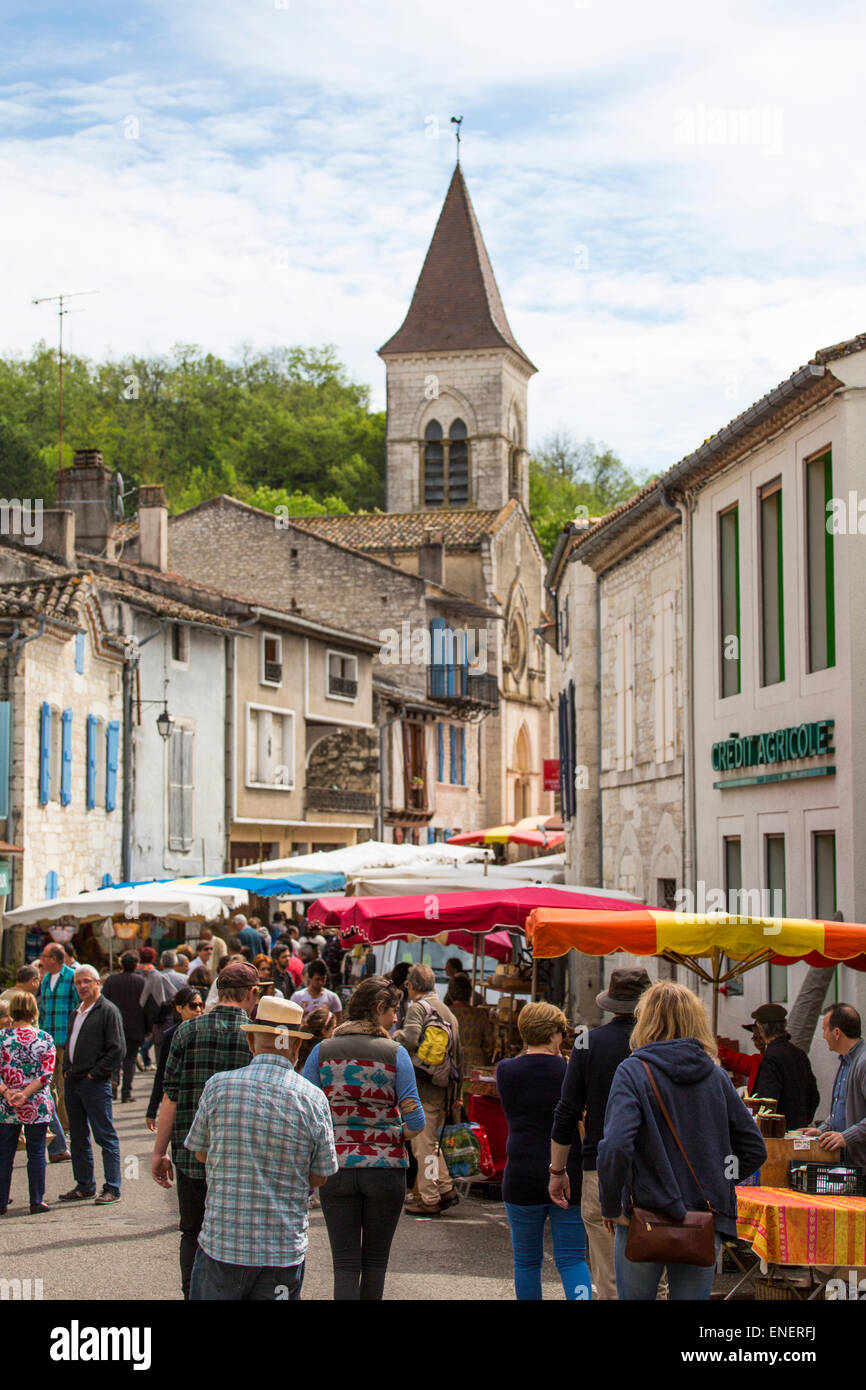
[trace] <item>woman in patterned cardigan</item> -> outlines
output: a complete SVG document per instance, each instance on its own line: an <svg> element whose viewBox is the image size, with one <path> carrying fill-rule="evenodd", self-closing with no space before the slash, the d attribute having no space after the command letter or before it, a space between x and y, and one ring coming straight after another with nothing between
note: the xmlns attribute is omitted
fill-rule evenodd
<svg viewBox="0 0 866 1390"><path fill-rule="evenodd" d="M304 1078L324 1091L330 1104L339 1170L319 1191L332 1252L335 1301L381 1301L391 1244L401 1214L405 1195L407 1158L403 1131L423 1131L425 1120L417 1090L413 1066L405 1048L389 1039L400 998L400 990L382 976L370 976L358 986L347 1005L347 1020L336 1029L333 1037L314 1046L303 1069Z"/></svg>
<svg viewBox="0 0 866 1390"><path fill-rule="evenodd" d="M31 1215L51 1210L44 1202L47 1128L54 1113L49 1087L55 1068L56 1050L52 1036L38 1027L38 1007L33 994L22 991L13 996L10 1005L11 1026L0 1031L0 1216L6 1212L17 1143L23 1124L26 1142L28 1179Z"/></svg>

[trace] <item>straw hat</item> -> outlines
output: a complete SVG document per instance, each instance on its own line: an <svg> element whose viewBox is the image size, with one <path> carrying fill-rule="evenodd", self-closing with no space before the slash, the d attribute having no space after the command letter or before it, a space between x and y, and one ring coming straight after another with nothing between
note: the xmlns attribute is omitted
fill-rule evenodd
<svg viewBox="0 0 866 1390"><path fill-rule="evenodd" d="M266 1033L272 1035L283 1035L307 1039L313 1038L313 1034L302 1030L304 1015L302 1006L277 996L265 996L260 999L255 1019L241 1025L241 1031Z"/></svg>

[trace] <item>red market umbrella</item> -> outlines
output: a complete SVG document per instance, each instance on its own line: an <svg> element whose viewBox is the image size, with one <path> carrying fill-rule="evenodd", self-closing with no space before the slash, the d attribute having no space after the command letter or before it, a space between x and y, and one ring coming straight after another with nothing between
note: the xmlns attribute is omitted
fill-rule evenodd
<svg viewBox="0 0 866 1390"><path fill-rule="evenodd" d="M554 849L565 843L565 837L561 823L556 828L548 829L540 818L527 818L512 825L508 824L488 828L473 832L467 832L450 837L446 843L460 845L485 844L517 844L539 848Z"/></svg>
<svg viewBox="0 0 866 1390"><path fill-rule="evenodd" d="M567 889L534 885L516 889L416 895L401 897L320 898L309 907L308 919L321 925L338 927L343 937L354 935L371 945L408 935L430 938L451 931L485 935L502 928L523 930L527 918L534 909L585 909L617 912L635 909L635 902L605 896L603 892L592 894L572 892Z"/></svg>

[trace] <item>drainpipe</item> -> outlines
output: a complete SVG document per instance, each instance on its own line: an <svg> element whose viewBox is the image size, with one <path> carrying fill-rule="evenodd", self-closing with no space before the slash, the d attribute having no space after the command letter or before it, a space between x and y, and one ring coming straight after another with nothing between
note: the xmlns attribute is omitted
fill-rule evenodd
<svg viewBox="0 0 866 1390"><path fill-rule="evenodd" d="M13 824L14 754L15 711L14 696L14 680L21 651L24 645L41 637L45 629L45 619L43 615L35 633L23 638L19 638L20 625L16 622L11 632L4 642L7 654L7 688L9 708L10 747L7 827L10 843L16 843ZM10 855L10 891L9 895L13 908L17 905L15 901L16 881L16 855Z"/></svg>
<svg viewBox="0 0 866 1390"><path fill-rule="evenodd" d="M695 778L694 701L694 580L692 500L688 493L677 501L668 488L661 487L658 494L662 505L669 511L681 516L683 532L683 640L684 790L683 812L684 816L683 885L694 897L696 890L696 801Z"/></svg>

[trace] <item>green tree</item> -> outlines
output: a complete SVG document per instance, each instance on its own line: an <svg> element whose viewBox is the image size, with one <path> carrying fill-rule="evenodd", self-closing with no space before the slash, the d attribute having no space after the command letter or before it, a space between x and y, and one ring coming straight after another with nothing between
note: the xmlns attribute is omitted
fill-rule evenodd
<svg viewBox="0 0 866 1390"><path fill-rule="evenodd" d="M530 460L529 479L530 514L545 555L551 555L560 532L569 521L604 515L629 497L642 485L642 481L633 477L613 451L588 439L579 442L569 432L561 431L548 437Z"/></svg>

